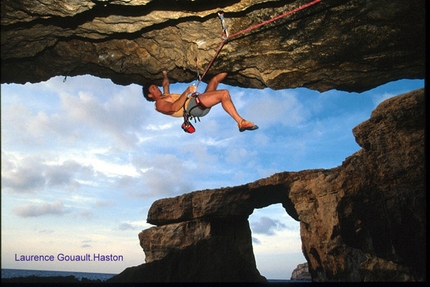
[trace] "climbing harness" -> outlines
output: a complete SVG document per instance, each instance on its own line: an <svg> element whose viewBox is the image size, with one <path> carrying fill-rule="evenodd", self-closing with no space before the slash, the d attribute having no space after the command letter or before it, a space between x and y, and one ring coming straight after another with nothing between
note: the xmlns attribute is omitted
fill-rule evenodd
<svg viewBox="0 0 430 287"><path fill-rule="evenodd" d="M185 107L187 102L190 100L188 98L184 103L182 107L183 109L183 113L184 121L182 125L181 126L185 133L194 133L195 131L195 129L193 125L191 124L190 119L194 118L193 117L190 113L190 111L187 111L186 107Z"/></svg>
<svg viewBox="0 0 430 287"><path fill-rule="evenodd" d="M196 64L197 83L197 87L203 79L224 45L227 41L242 34L246 33L285 17L309 7L322 1L320 0L313 0L313 1L286 12L282 14L260 23L249 27L239 31L233 34L229 35L225 20L224 14L221 10L217 13L221 21L222 29L222 40L218 46L216 50L214 55L204 71L202 75L200 75L198 67L198 62L197 57L195 58ZM207 108L198 100L199 93L196 92L191 95L191 97L196 97L196 101L197 105L195 106L189 111L186 110L185 105L187 101L185 102L183 107L184 115L184 122L182 125L183 130L188 133L192 133L195 132L195 128L191 125L190 119L194 119L196 123L196 118L200 121L199 117L195 117L190 114L191 110L197 107L203 110Z"/></svg>
<svg viewBox="0 0 430 287"><path fill-rule="evenodd" d="M195 92L191 94L190 98L194 98L196 103L191 109L187 110L186 105L189 100L185 101L183 107L182 105L183 111L184 122L181 127L184 131L188 133L192 133L196 131L190 120L194 119L195 124L197 121L197 119L200 123L200 118L199 116L195 116L190 112L196 108L197 108L203 111L207 109L209 109L200 101L199 97L200 93L196 92Z"/></svg>

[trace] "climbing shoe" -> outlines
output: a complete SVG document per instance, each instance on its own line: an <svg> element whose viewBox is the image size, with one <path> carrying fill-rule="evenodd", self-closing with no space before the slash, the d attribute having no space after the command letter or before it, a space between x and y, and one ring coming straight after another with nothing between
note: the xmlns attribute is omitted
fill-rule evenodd
<svg viewBox="0 0 430 287"><path fill-rule="evenodd" d="M246 130L254 130L258 129L258 126L249 121L245 120L241 120L243 121L238 125L239 127L239 131L242 132Z"/></svg>

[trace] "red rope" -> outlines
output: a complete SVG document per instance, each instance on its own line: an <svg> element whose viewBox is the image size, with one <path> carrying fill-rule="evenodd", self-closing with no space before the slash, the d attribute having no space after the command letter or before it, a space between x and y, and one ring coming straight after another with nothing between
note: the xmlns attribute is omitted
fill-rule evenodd
<svg viewBox="0 0 430 287"><path fill-rule="evenodd" d="M322 0L315 0L308 3L298 7L285 13L270 19L263 22L247 28L233 34L228 37L228 38L232 38L237 36L239 35L255 29L267 24L268 24L277 20L290 15L304 9L321 1Z"/></svg>
<svg viewBox="0 0 430 287"><path fill-rule="evenodd" d="M219 53L223 46L226 41L226 39L224 39L219 45L215 53L215 54L205 70L201 77L199 77L199 79L197 86L199 85L199 83L200 83L207 72L212 64Z"/></svg>
<svg viewBox="0 0 430 287"><path fill-rule="evenodd" d="M313 0L313 1L298 7L294 9L270 19L262 22L260 23L237 32L229 36L221 41L215 53L215 54L202 75L199 79L197 86L201 82L203 78L218 55L224 44L227 40L242 34L258 28L265 25L290 15L306 8L315 4L319 2L321 2L321 0Z"/></svg>

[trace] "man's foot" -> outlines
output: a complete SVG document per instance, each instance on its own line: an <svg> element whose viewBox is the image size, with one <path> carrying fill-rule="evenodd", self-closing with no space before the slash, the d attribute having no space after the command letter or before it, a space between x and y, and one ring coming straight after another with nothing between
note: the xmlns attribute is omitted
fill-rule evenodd
<svg viewBox="0 0 430 287"><path fill-rule="evenodd" d="M239 124L238 123L239 131L242 132L246 130L254 130L258 129L258 126L249 121L245 120L241 120L243 121Z"/></svg>

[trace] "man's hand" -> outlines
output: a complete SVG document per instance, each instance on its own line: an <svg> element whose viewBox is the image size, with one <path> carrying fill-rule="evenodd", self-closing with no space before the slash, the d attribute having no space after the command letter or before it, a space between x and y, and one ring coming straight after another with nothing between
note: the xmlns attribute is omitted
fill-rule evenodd
<svg viewBox="0 0 430 287"><path fill-rule="evenodd" d="M167 95L168 94L170 94L170 82L167 76L167 71L162 71L163 77L162 85L163 87L163 93Z"/></svg>
<svg viewBox="0 0 430 287"><path fill-rule="evenodd" d="M189 86L188 89L189 93L193 93L197 91L197 86L194 84L193 84Z"/></svg>

